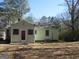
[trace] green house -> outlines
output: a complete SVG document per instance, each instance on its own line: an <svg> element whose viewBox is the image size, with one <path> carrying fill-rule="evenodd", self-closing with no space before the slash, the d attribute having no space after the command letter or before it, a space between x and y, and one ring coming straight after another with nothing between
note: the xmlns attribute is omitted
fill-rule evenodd
<svg viewBox="0 0 79 59"><path fill-rule="evenodd" d="M38 25L34 27L35 33L34 35L35 39L34 37L35 41L39 41L52 40L58 40L59 38L59 31L57 27L55 26L49 25L51 26L46 25L42 26L40 25Z"/></svg>

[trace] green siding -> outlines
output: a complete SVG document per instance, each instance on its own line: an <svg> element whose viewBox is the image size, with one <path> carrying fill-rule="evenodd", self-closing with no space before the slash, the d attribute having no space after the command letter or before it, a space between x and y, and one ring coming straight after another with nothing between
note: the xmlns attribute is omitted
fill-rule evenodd
<svg viewBox="0 0 79 59"><path fill-rule="evenodd" d="M58 32L58 30L53 28L41 27L37 26L39 27L35 27L34 30L38 32L33 36L35 36L35 40L43 40L47 39L52 40L58 40L58 35L59 37ZM45 34L45 30L49 30L49 36L46 36Z"/></svg>

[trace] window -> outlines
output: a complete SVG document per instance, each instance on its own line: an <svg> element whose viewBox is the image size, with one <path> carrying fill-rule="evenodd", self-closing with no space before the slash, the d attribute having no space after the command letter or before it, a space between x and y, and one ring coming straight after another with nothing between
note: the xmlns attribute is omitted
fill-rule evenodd
<svg viewBox="0 0 79 59"><path fill-rule="evenodd" d="M18 18L18 21L20 21L20 18Z"/></svg>
<svg viewBox="0 0 79 59"><path fill-rule="evenodd" d="M37 34L37 30L35 30L35 34Z"/></svg>
<svg viewBox="0 0 79 59"><path fill-rule="evenodd" d="M28 32L29 35L33 35L33 30L31 29L29 29Z"/></svg>
<svg viewBox="0 0 79 59"><path fill-rule="evenodd" d="M19 34L19 30L17 29L13 29L13 33L14 35L18 35Z"/></svg>
<svg viewBox="0 0 79 59"><path fill-rule="evenodd" d="M48 36L49 36L49 30L46 30L45 35Z"/></svg>

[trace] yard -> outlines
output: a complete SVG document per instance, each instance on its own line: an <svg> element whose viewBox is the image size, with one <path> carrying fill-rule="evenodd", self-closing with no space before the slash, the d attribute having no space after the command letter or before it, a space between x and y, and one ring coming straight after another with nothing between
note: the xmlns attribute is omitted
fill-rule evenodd
<svg viewBox="0 0 79 59"><path fill-rule="evenodd" d="M70 43L41 43L43 44L38 43L25 45L19 44L14 44L16 45L12 44L11 45L5 44L6 45L2 44L0 46L0 59L79 59L79 42L72 42Z"/></svg>

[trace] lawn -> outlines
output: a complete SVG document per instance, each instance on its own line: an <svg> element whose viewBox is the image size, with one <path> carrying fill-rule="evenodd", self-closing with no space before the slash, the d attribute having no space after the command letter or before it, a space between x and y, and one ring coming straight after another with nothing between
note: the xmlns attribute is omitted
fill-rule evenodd
<svg viewBox="0 0 79 59"><path fill-rule="evenodd" d="M79 42L72 42L70 43L41 43L43 44L38 43L25 45L19 44L9 44L11 45L5 44L6 45L2 44L0 46L0 59L79 59Z"/></svg>

